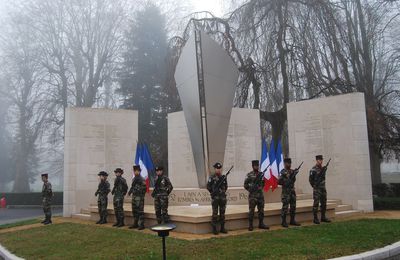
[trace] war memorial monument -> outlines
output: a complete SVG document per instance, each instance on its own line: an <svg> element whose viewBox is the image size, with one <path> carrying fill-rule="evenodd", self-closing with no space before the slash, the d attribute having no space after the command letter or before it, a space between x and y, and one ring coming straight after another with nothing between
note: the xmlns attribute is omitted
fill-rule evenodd
<svg viewBox="0 0 400 260"><path fill-rule="evenodd" d="M259 111L254 109L232 108L235 91L239 73L234 63L226 52L214 41L204 33L196 32L187 42L181 54L175 73L175 78L183 110L168 115L168 175L175 188L169 198L169 212L172 222L177 226L176 231L192 233L210 233L211 209L209 192L205 188L207 179L215 162L223 163L225 171L233 165L233 170L228 179L228 202L226 214L226 228L230 230L245 229L248 223L248 193L243 187L244 177L251 168L251 161L261 157L261 135ZM362 92L332 97L289 103L287 109L288 116L289 154L295 166L304 160L304 165L297 178L297 221L312 220L312 190L308 182L308 170L313 166L315 154L320 154L332 159L327 179L328 200L327 207L327 216L333 219L337 216L361 211L368 212L373 210L366 116L364 98ZM131 171L135 156L135 150L138 139L138 111L77 108L68 108L66 113L64 173L64 217L89 214L92 220L98 219L96 199L93 195L98 183L97 173L102 170L111 172L118 167L124 168L128 184L133 176ZM279 188L265 193L265 222L270 225L280 224L281 192ZM156 221L152 198L146 193L145 206L146 226L154 225ZM126 204L125 209L127 225L132 222L131 206ZM109 219L113 221L112 203L109 203ZM128 197L124 203L130 203Z"/></svg>

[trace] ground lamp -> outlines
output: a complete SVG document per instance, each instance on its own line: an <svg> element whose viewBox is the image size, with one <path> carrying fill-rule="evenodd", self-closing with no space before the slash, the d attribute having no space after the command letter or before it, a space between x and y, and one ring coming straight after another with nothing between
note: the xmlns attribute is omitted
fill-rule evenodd
<svg viewBox="0 0 400 260"><path fill-rule="evenodd" d="M163 256L163 258L165 260L166 258L166 252L165 237L169 236L169 232L176 228L176 225L172 224L160 224L152 227L151 228L152 231L157 232L159 237L162 237Z"/></svg>

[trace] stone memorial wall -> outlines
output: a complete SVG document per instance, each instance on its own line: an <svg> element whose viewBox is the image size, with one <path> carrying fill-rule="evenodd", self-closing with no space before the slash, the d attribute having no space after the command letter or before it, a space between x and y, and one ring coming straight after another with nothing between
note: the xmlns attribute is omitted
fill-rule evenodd
<svg viewBox="0 0 400 260"><path fill-rule="evenodd" d="M132 173L131 167L135 157L136 144L138 137L138 111L126 110L92 109L93 108L68 108L66 112L65 137L64 160L64 203L63 216L70 216L72 214L79 213L81 209L87 208L91 204L96 203L97 199L94 195L98 184L98 172L105 169L109 174L109 181L112 187L114 176L113 170L119 166L125 170L124 176L130 184Z"/></svg>
<svg viewBox="0 0 400 260"><path fill-rule="evenodd" d="M315 155L324 154L325 163L332 158L327 174L327 186L328 198L341 199L343 203L352 205L354 209L365 211L372 211L373 209L368 139L365 105L363 93L353 93L344 95L305 101L289 103L287 107L288 113L289 153L295 167L304 160L304 164L298 176L296 186L307 193L311 193L312 189L308 180L310 168L315 164Z"/></svg>

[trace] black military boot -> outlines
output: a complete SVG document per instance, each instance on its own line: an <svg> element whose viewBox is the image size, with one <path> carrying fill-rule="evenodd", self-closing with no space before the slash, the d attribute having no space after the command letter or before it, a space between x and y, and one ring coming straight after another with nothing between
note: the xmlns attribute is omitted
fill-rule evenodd
<svg viewBox="0 0 400 260"><path fill-rule="evenodd" d="M212 224L212 231L214 235L218 235L218 231L216 225L214 224Z"/></svg>
<svg viewBox="0 0 400 260"><path fill-rule="evenodd" d="M220 232L220 233L227 234L228 232L225 228L225 223L221 223Z"/></svg>
<svg viewBox="0 0 400 260"><path fill-rule="evenodd" d="M43 221L39 222L43 224L47 221L47 217L45 217L45 218Z"/></svg>
<svg viewBox="0 0 400 260"><path fill-rule="evenodd" d="M116 221L117 222L112 225L113 227L117 227L120 223L120 219L119 215L115 215Z"/></svg>
<svg viewBox="0 0 400 260"><path fill-rule="evenodd" d="M281 216L282 222L281 223L282 227L288 228L288 225L286 221L286 214L285 214Z"/></svg>
<svg viewBox="0 0 400 260"><path fill-rule="evenodd" d="M261 220L260 219L258 228L261 229L267 229L268 231L269 227L263 223L263 220Z"/></svg>
<svg viewBox="0 0 400 260"><path fill-rule="evenodd" d="M52 224L51 217L47 217L47 219L43 224L45 225Z"/></svg>
<svg viewBox="0 0 400 260"><path fill-rule="evenodd" d="M145 228L144 224L143 223L139 225L138 230L144 230Z"/></svg>
<svg viewBox="0 0 400 260"><path fill-rule="evenodd" d="M321 217L321 222L329 223L332 221L326 217L325 214L322 214Z"/></svg>
<svg viewBox="0 0 400 260"><path fill-rule="evenodd" d="M117 227L121 227L125 226L124 221L124 217L121 217L118 225L117 226Z"/></svg>
<svg viewBox="0 0 400 260"><path fill-rule="evenodd" d="M101 223L101 224L105 224L108 223L107 220L107 215L105 215L104 214L103 219Z"/></svg>
<svg viewBox="0 0 400 260"><path fill-rule="evenodd" d="M134 223L128 228L130 229L134 229L139 227L138 222L138 220L136 219L134 219Z"/></svg>
<svg viewBox="0 0 400 260"><path fill-rule="evenodd" d="M318 216L315 212L314 215L313 223L316 224L320 224L320 222L318 218Z"/></svg>
<svg viewBox="0 0 400 260"><path fill-rule="evenodd" d="M249 225L248 229L249 231L253 231L253 219L250 220L249 218Z"/></svg>
<svg viewBox="0 0 400 260"><path fill-rule="evenodd" d="M297 226L301 226L301 224L297 222L296 222L295 218L295 214L291 214L290 217L290 225Z"/></svg>
<svg viewBox="0 0 400 260"><path fill-rule="evenodd" d="M101 224L103 220L103 218L101 215L100 218L96 223L97 224Z"/></svg>

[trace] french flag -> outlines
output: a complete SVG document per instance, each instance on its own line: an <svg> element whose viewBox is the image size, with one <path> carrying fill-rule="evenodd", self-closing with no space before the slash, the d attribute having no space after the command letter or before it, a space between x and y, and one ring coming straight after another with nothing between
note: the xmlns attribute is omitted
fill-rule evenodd
<svg viewBox="0 0 400 260"><path fill-rule="evenodd" d="M261 164L260 171L263 172L265 171L265 170L270 164L268 153L267 143L266 142L264 138L262 141ZM270 187L270 183L271 176L270 171L267 171L264 174L264 191L268 191Z"/></svg>
<svg viewBox="0 0 400 260"><path fill-rule="evenodd" d="M270 165L271 165L269 169L271 177L269 183L271 187L272 191L273 191L277 188L278 184L279 173L278 168L278 164L276 158L275 145L274 140L272 140L270 146L269 155Z"/></svg>
<svg viewBox="0 0 400 260"><path fill-rule="evenodd" d="M278 168L278 172L280 175L280 172L283 168L284 170L283 156L282 149L281 140L279 140L276 153L276 157Z"/></svg>
<svg viewBox="0 0 400 260"><path fill-rule="evenodd" d="M146 183L146 191L149 192L150 183L149 176L149 172L153 171L154 169L154 165L148 148L146 144L144 144L138 143L136 149L135 164L140 166L141 170L141 176L145 179Z"/></svg>

